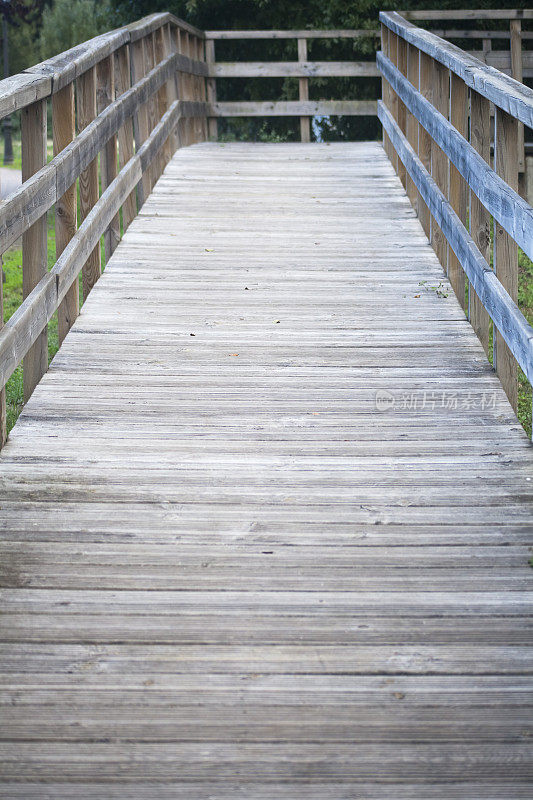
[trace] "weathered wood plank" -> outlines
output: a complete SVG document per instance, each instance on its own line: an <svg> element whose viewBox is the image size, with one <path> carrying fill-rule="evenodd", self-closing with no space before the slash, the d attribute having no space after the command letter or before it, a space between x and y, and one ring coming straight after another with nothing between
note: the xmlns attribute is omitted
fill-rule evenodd
<svg viewBox="0 0 533 800"><path fill-rule="evenodd" d="M88 127L97 115L96 67L93 67L79 77L77 83L77 104L78 126L81 132ZM98 201L99 196L98 156L96 152L94 158L79 175L79 189L81 222L85 221ZM91 290L101 275L101 256L99 242L88 254L82 272L83 302L85 302Z"/></svg>
<svg viewBox="0 0 533 800"><path fill-rule="evenodd" d="M217 117L278 116L350 115L366 115L373 116L376 112L376 101L368 100L336 101L319 100L321 101L292 101L262 102L245 101L237 102L217 102L211 106L210 115Z"/></svg>
<svg viewBox="0 0 533 800"><path fill-rule="evenodd" d="M302 52L302 58L297 62L236 62L232 63L220 62L215 63L209 70L210 77L219 78L246 77L297 77L301 78L324 77L378 77L379 73L374 62L355 61L345 62L313 62L307 61L307 54ZM306 41L303 37L297 41ZM299 98L304 100L308 98Z"/></svg>

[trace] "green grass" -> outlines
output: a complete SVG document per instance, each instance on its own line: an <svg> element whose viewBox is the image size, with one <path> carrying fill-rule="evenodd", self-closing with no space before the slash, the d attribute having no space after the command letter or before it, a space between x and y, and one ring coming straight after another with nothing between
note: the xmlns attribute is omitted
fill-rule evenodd
<svg viewBox="0 0 533 800"><path fill-rule="evenodd" d="M4 164L3 159L3 150L2 153L2 159L1 166L11 169L20 171L22 168L22 163L21 142L20 138L13 136L12 139L12 145L14 161L10 164ZM53 156L53 141L49 138L47 141L47 161L50 161Z"/></svg>

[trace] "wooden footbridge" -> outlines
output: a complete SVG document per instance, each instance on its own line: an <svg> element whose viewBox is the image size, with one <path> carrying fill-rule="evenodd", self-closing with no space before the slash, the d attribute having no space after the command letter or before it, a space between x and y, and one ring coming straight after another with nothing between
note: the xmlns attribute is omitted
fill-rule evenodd
<svg viewBox="0 0 533 800"><path fill-rule="evenodd" d="M24 359L25 408L0 457L1 606L0 627L0 795L6 799L273 800L524 800L533 794L531 619L533 584L528 561L533 530L533 454L517 416L517 368L533 379L533 331L517 308L517 246L533 257L533 212L517 191L522 127L533 124L533 91L395 13L384 13L377 66L383 78L383 100L377 105L385 142L254 144L207 141L224 109L214 98L214 80L231 69L214 63L214 38L164 13L103 36L0 84L0 113L22 110L24 185L0 206L1 249L23 237L24 302L0 332L0 385ZM359 66L309 63L302 58L286 68L304 83L314 74L357 73ZM309 114L328 110L303 98L270 112L299 114L305 139ZM46 327L57 310L61 347L47 372ZM46 269L46 214L55 206L57 262ZM51 103L55 156L46 164L47 103ZM304 32L307 37L358 32ZM79 312L79 272L85 301Z"/></svg>

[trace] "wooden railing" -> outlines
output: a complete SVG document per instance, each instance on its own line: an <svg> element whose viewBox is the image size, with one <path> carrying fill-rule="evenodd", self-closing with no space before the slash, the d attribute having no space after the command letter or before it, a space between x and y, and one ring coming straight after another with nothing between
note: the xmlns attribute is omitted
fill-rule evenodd
<svg viewBox="0 0 533 800"><path fill-rule="evenodd" d="M377 109L377 100L309 100L309 79L320 77L379 77L374 61L309 61L307 55L308 39L343 39L376 38L378 32L370 30L326 30L247 31L206 31L206 49L209 66L208 99L211 104L210 133L211 138L217 138L217 118L295 116L300 117L301 142L311 141L311 117L318 115L352 115L375 116ZM236 78L284 78L291 77L299 79L299 101L260 102L247 101L235 102L217 102L217 79ZM236 62L217 62L215 56L215 41L220 40L296 40L298 45L298 61Z"/></svg>
<svg viewBox="0 0 533 800"><path fill-rule="evenodd" d="M533 380L533 330L516 306L518 290L518 246L533 259L533 209L518 195L519 125L533 126L533 91L428 31L416 27L397 13L381 12L382 50L376 59L383 79L383 100L378 103L378 115L384 128L384 145L442 265L488 355L492 334L493 362L512 406L517 410L517 363L531 384ZM494 140L494 170L491 166L490 146ZM491 131L491 104L494 108L494 135Z"/></svg>
<svg viewBox="0 0 533 800"><path fill-rule="evenodd" d="M104 240L105 259L109 258L177 146L205 140L208 134L205 89L204 33L168 14L155 14L136 23L98 37L19 74L0 82L0 118L20 110L22 143L22 186L0 204L0 250L2 254L22 236L23 268L23 302L2 329L0 280L0 446L6 438L5 384L22 360L25 402L48 367L47 325L57 309L60 344L79 313L79 274L81 270L84 301L101 274L101 236ZM47 272L47 212L55 206L56 264ZM51 104L54 156L47 164L47 103ZM81 220L77 225L78 198Z"/></svg>

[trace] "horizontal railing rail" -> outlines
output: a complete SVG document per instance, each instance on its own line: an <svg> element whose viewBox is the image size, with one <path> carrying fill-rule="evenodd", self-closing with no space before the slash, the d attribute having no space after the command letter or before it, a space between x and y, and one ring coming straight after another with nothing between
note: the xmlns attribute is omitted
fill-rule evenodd
<svg viewBox="0 0 533 800"><path fill-rule="evenodd" d="M323 77L380 77L374 61L308 61L308 39L355 39L365 38L376 39L380 33L375 30L356 29L323 31L313 30L283 30L261 31L256 30L226 31L205 31L207 60L209 64L208 97L211 117L209 123L210 137L218 137L218 119L237 117L273 117L299 116L301 141L308 143L311 139L311 117L316 116L340 115L345 116L375 116L377 112L377 100L309 100L309 79ZM283 101L269 101L217 102L217 79L230 78L299 78L299 100ZM227 40L297 40L299 61L235 62L217 62L215 56L215 42Z"/></svg>
<svg viewBox="0 0 533 800"><path fill-rule="evenodd" d="M381 12L382 48L376 59L383 81L383 99L378 104L378 115L384 129L384 145L459 300L489 356L492 348L493 362L514 410L518 405L517 364L522 369L529 382L533 384L533 329L518 308L518 246L533 259L533 208L518 194L519 148L520 125L533 125L533 91L430 32L419 28L395 12ZM494 146L494 158L491 164L491 142Z"/></svg>
<svg viewBox="0 0 533 800"><path fill-rule="evenodd" d="M22 360L24 401L28 399L48 366L47 325L57 310L59 345L79 314L79 273L85 300L101 273L101 238L107 261L177 146L207 139L207 104L204 81L208 74L204 51L204 33L169 14L154 14L126 27L95 38L0 83L0 117L21 112L23 184L0 204L0 253L22 238L23 302L4 326L0 312L0 446L6 439L6 383ZM56 262L50 272L47 268L47 213L55 206ZM46 156L48 102L51 106L54 154L49 164ZM78 225L78 205L82 216Z"/></svg>

